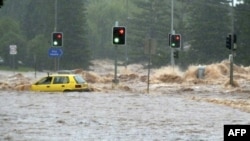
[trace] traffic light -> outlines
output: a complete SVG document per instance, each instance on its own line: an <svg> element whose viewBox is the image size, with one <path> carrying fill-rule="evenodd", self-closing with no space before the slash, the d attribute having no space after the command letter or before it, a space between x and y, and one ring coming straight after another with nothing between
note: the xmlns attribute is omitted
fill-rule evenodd
<svg viewBox="0 0 250 141"><path fill-rule="evenodd" d="M232 41L232 35L230 33L226 38L226 48L230 49L231 51L232 43L231 45Z"/></svg>
<svg viewBox="0 0 250 141"><path fill-rule="evenodd" d="M52 35L52 46L56 47L60 47L63 46L63 33L61 32L53 32Z"/></svg>
<svg viewBox="0 0 250 141"><path fill-rule="evenodd" d="M113 27L113 44L118 45L124 45L126 41L126 28L122 26L118 27Z"/></svg>
<svg viewBox="0 0 250 141"><path fill-rule="evenodd" d="M178 57L179 59L179 53L176 49L173 53L173 57L177 59Z"/></svg>
<svg viewBox="0 0 250 141"><path fill-rule="evenodd" d="M172 36L171 34L169 41L170 39L170 46L173 48L180 48L181 46L181 35L179 34L173 34Z"/></svg>

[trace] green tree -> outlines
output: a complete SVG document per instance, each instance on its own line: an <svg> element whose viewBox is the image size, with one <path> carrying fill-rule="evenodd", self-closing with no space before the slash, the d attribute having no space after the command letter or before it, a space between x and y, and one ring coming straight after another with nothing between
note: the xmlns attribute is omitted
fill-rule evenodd
<svg viewBox="0 0 250 141"><path fill-rule="evenodd" d="M17 55L15 55L16 60L23 60L22 56L25 56L25 51L22 49L25 47L25 43L26 43L25 37L22 36L22 33L19 25L18 22L10 18L4 18L0 19L0 34L2 35L0 39L0 44L1 42L0 49L0 56L2 56L4 58L5 62L9 64L11 67L11 59L9 51L10 50L9 47L11 45L16 45L17 47L17 51L18 51Z"/></svg>
<svg viewBox="0 0 250 141"><path fill-rule="evenodd" d="M134 1L134 3L139 9L138 11L133 14L131 20L130 18L129 25L130 29L128 41L129 41L131 48L130 52L134 61L145 61L145 57L144 52L145 41L149 38L155 40L157 45L155 51L156 52L152 61L154 65L159 65L166 64L168 55L166 54L170 51L167 52L168 42L168 35L170 32L171 22L171 18L170 14L171 10L171 5L170 1L162 1L154 0L150 1L138 0L139 1Z"/></svg>
<svg viewBox="0 0 250 141"><path fill-rule="evenodd" d="M86 9L84 1L75 0L71 0L70 2L67 0L62 0L58 1L58 14L57 27L57 31L59 31L63 32L64 36L64 43L63 47L64 55L63 53L61 65L64 68L74 68L79 67L87 69L90 63L91 55L87 38L88 32L88 27L86 21Z"/></svg>
<svg viewBox="0 0 250 141"><path fill-rule="evenodd" d="M127 15L127 5L126 0L91 0L88 5L87 11L88 13L87 18L87 22L89 26L89 34L88 38L90 42L91 49L93 52L93 57L98 58L112 58L114 53L114 47L112 44L112 27L115 26L115 22L118 21L119 25L122 26L128 26L126 25ZM119 50L121 52L125 51L124 50L122 46ZM130 2L128 7L132 8L131 4Z"/></svg>
<svg viewBox="0 0 250 141"><path fill-rule="evenodd" d="M84 0L73 0L69 2L66 0L44 0L40 1L34 0L15 0L11 1L6 1L6 2L3 8L1 8L2 12L0 15L12 18L16 20L20 23L22 31L22 37L26 38L30 47L32 43L36 44L37 48L43 46L45 52L40 54L45 56L39 56L39 58L48 58L45 60L49 60L48 54L48 50L51 46L50 42L51 38L51 33L55 31L62 32L64 33L64 44L63 49L64 53L60 62L60 66L68 69L78 67L82 67L86 68L88 67L91 55L88 46L87 38L88 32L88 28L86 22L86 11L85 7ZM33 58L32 52L29 52L31 48L22 47L21 50L31 56L22 55L28 59ZM41 38L44 43L36 41ZM49 67L51 65L45 65ZM51 69L50 67L45 69Z"/></svg>
<svg viewBox="0 0 250 141"><path fill-rule="evenodd" d="M27 4L26 5L26 9L21 13L23 13L22 28L27 39L27 46L25 49L27 55L26 56L26 64L31 67L35 67L34 66L36 62L36 67L41 70L44 69L53 69L55 68L51 65L54 61L50 58L48 56L48 51L51 46L50 44L51 34L54 29L54 25L55 21L54 19L55 11L55 1L48 0L38 1L30 0L26 0Z"/></svg>
<svg viewBox="0 0 250 141"><path fill-rule="evenodd" d="M1 8L0 17L2 16L3 17L9 17L19 22L20 24L26 21L27 19L24 18L26 12L25 11L27 10L27 6L32 0L4 0L4 4Z"/></svg>
<svg viewBox="0 0 250 141"><path fill-rule="evenodd" d="M24 17L27 20L23 24L23 28L30 43L36 42L37 39L43 38L44 43L36 44L40 47L42 44L45 52L40 55L45 55L41 57L38 53L39 58L48 58L45 60L52 60L48 56L48 51L51 46L51 36L52 32L63 32L64 36L64 44L62 48L64 53L60 60L60 67L65 69L69 69L78 67L82 67L87 68L89 64L90 58L90 52L88 46L86 35L88 35L85 15L86 15L85 11L84 1L74 0L70 2L66 0L53 0L55 1L47 0L41 1L31 1L27 4L27 8L26 13ZM47 66L46 64L45 66L51 67L46 69L52 69L49 61ZM32 52L27 54L32 55L28 58L33 58Z"/></svg>
<svg viewBox="0 0 250 141"><path fill-rule="evenodd" d="M196 64L200 63L202 64L207 63L211 63L219 61L224 59L228 57L227 52L225 46L225 38L230 31L231 24L229 15L230 9L229 5L227 0L198 0L196 1L187 1L186 4L189 8L188 19L186 26L186 39L191 45L191 49L186 53L188 53L185 59L187 64L193 63Z"/></svg>
<svg viewBox="0 0 250 141"><path fill-rule="evenodd" d="M250 20L250 0L245 0L244 3L236 6L234 12L235 10L235 32L237 36L237 46L235 62L238 63L245 65L250 65L250 58L249 54L250 50L249 46L250 42L250 28L249 30Z"/></svg>
<svg viewBox="0 0 250 141"><path fill-rule="evenodd" d="M26 9L23 13L24 13L24 17L25 21L22 22L22 26L26 36L28 40L32 40L37 35L42 34L47 35L47 40L48 42L51 36L51 33L54 29L54 24L55 6L55 2L50 0L41 0L43 1L36 0L32 0L27 4Z"/></svg>
<svg viewBox="0 0 250 141"><path fill-rule="evenodd" d="M33 67L39 70L45 70L43 69L53 68L54 62L53 58L48 58L48 53L49 47L47 41L47 37L43 34L38 34L40 35L36 35L32 40L29 40L29 42L27 44L26 52L27 56L26 60L30 60L27 62L29 63L28 65Z"/></svg>

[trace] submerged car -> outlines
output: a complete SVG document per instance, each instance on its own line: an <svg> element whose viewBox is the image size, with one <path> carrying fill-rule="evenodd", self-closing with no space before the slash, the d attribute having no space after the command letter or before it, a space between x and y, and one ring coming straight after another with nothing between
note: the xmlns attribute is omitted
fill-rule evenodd
<svg viewBox="0 0 250 141"><path fill-rule="evenodd" d="M73 74L53 74L51 75L47 74L49 75L42 78L30 86L32 91L52 92L65 92L78 91L80 92L85 91L89 91L88 83L87 83L81 75Z"/></svg>

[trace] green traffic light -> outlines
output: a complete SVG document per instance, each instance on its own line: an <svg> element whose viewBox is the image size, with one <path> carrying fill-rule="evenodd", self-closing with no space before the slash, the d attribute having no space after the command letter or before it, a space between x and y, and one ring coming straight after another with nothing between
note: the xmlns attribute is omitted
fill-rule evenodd
<svg viewBox="0 0 250 141"><path fill-rule="evenodd" d="M114 43L119 43L119 38L115 37L117 38L114 38Z"/></svg>
<svg viewBox="0 0 250 141"><path fill-rule="evenodd" d="M52 32L52 46L57 47L62 47L63 45L63 33L61 32Z"/></svg>
<svg viewBox="0 0 250 141"><path fill-rule="evenodd" d="M113 27L113 44L118 45L125 45L126 37L125 38L126 32L126 31L125 27L121 26L117 26L119 27Z"/></svg>
<svg viewBox="0 0 250 141"><path fill-rule="evenodd" d="M179 34L172 34L174 35L169 35L169 38L171 47L176 48L180 48L181 46L181 35Z"/></svg>
<svg viewBox="0 0 250 141"><path fill-rule="evenodd" d="M54 40L53 45L57 46L59 44L57 43L59 42L55 41Z"/></svg>

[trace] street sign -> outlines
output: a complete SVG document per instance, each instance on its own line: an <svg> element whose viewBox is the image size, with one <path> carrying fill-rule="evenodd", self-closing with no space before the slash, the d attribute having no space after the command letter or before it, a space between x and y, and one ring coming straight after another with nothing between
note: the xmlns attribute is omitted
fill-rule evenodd
<svg viewBox="0 0 250 141"><path fill-rule="evenodd" d="M48 52L49 56L52 57L58 57L62 56L63 52L61 48L50 48Z"/></svg>
<svg viewBox="0 0 250 141"><path fill-rule="evenodd" d="M9 50L10 55L16 55L17 53L17 46L15 45L11 45L9 46L10 52Z"/></svg>
<svg viewBox="0 0 250 141"><path fill-rule="evenodd" d="M144 53L147 54L155 54L156 52L157 43L155 39L147 38L146 38L144 42Z"/></svg>

